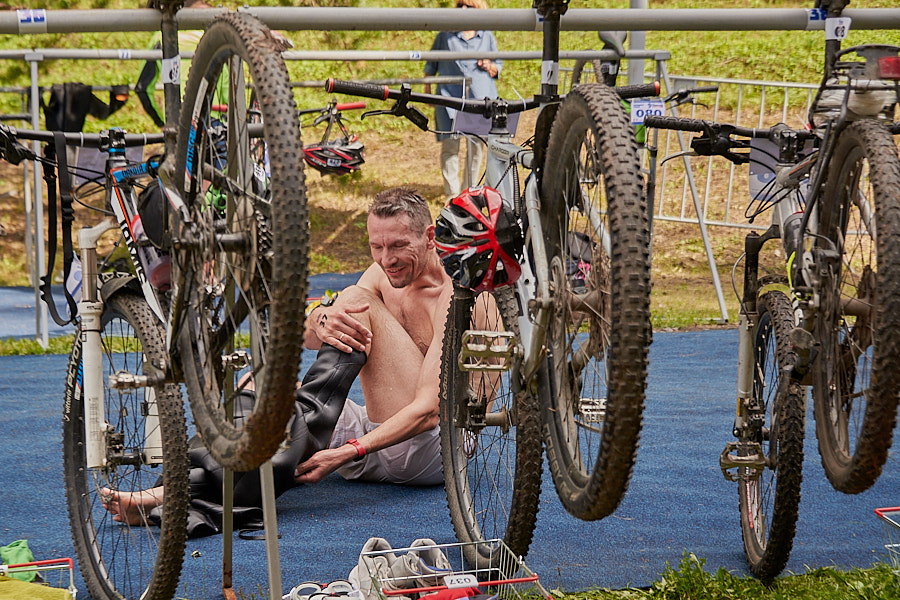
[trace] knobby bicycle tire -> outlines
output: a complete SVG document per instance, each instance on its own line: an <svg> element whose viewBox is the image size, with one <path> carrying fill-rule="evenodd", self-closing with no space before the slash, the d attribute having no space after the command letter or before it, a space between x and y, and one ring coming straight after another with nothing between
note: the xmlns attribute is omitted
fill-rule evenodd
<svg viewBox="0 0 900 600"><path fill-rule="evenodd" d="M602 68L603 62L598 59L576 59L572 71L572 86L584 83L603 83L602 72ZM591 64L593 71L591 76L584 69L588 62Z"/></svg>
<svg viewBox="0 0 900 600"><path fill-rule="evenodd" d="M307 204L299 121L279 43L262 23L246 13L229 13L216 19L205 31L192 61L182 108L176 163L177 181L192 220L181 234L173 267L183 300L183 314L175 326L185 380L197 428L215 459L229 469L247 472L271 457L283 439L287 422L291 415L302 347L309 241ZM246 388L255 389L257 400L252 413L238 427L231 423L229 412L234 396Z"/></svg>
<svg viewBox="0 0 900 600"><path fill-rule="evenodd" d="M891 445L896 422L900 374L896 360L900 352L900 164L896 145L887 127L874 120L861 120L848 125L838 136L820 204L820 232L829 242L829 249L836 250L841 259L828 263L820 288L820 304L813 333L821 348L813 365L813 391L817 439L823 467L834 489L852 495L868 489L879 477Z"/></svg>
<svg viewBox="0 0 900 600"><path fill-rule="evenodd" d="M461 370L458 360L462 346L462 333L468 330L477 330L518 332L515 303L512 287L478 293L456 287L451 301L443 343L440 394L440 420L441 450L446 493L451 520L468 564L490 564L501 556L487 540L502 539L517 557L527 554L535 526L541 482L542 452L539 408L533 394L512 392L510 382L511 372L472 372Z"/></svg>
<svg viewBox="0 0 900 600"><path fill-rule="evenodd" d="M568 512L583 520L598 520L614 512L627 489L639 443L646 386L648 350L652 337L649 306L650 286L649 216L643 190L637 147L628 119L614 90L600 83L576 86L561 104L552 126L542 184L541 214L550 261L552 306L547 335L547 385L540 386L544 411L544 437L550 469L560 499Z"/></svg>
<svg viewBox="0 0 900 600"><path fill-rule="evenodd" d="M82 342L77 332L67 367L63 419L64 482L71 530L80 569L90 597L96 600L139 598L146 600L170 600L177 590L184 553L189 502L187 444L184 408L178 387L171 384L150 388L115 390L108 387L108 376L121 370L140 375L145 360L159 366L166 361L165 333L142 297L120 292L107 300L102 317L104 403L109 431L108 467L90 470L86 467L84 406L82 388ZM115 522L112 515L104 509L101 489L108 488L124 493L138 492L161 485L165 486L165 502L161 509L159 526L148 524L145 514L140 525ZM154 448L147 445L144 416L155 396L162 447ZM152 466L141 461L147 454L162 455L160 465ZM117 434L123 445L118 452L114 446Z"/></svg>
<svg viewBox="0 0 900 600"><path fill-rule="evenodd" d="M801 493L804 436L805 432L805 388L785 375L785 368L790 368L797 360L788 336L794 325L793 310L788 296L778 291L771 291L760 297L758 322L753 333L755 361L752 402L765 415L750 441L758 442L769 462L761 472L749 467L738 468L739 509L745 555L751 572L764 581L770 581L783 571L789 558L796 529Z"/></svg>

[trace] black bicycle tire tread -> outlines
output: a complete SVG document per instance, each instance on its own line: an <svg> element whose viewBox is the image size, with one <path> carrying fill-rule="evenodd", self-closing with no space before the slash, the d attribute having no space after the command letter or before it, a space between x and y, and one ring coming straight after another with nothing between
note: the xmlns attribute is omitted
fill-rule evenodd
<svg viewBox="0 0 900 600"><path fill-rule="evenodd" d="M609 368L610 377L606 413L606 428L591 477L584 488L573 482L567 459L557 445L549 421L554 415L544 413L544 439L550 469L560 499L569 513L582 520L599 520L615 511L627 490L636 457L643 420L649 347L652 336L649 301L650 281L649 220L638 158L638 148L630 125L613 90L602 84L585 84L574 87L559 109L552 127L543 182L543 198L553 198L552 190L558 187L563 168L561 164L566 131L575 117L588 117L597 122L609 202L609 224L612 243L611 262L615 261L622 268L613 268L611 281L613 325L610 333ZM559 210L548 202L541 206L545 218L552 220ZM569 110L577 110L576 116L568 116ZM569 109L577 101L578 109Z"/></svg>
<svg viewBox="0 0 900 600"><path fill-rule="evenodd" d="M473 293L456 288L448 312L441 362L440 426L442 455L447 502L452 524L459 542L465 544L462 548L465 559L471 565L498 560L498 555L487 546L476 543L484 541L469 530L453 473L451 429L454 421L454 376L458 371L457 357L462 332L468 328L474 304ZM516 397L519 419L516 425L516 452L513 499L503 541L516 556L526 556L531 543L536 523L541 488L542 456L540 407L532 394L520 392ZM515 306L510 287L494 294L503 320L507 327L517 331Z"/></svg>
<svg viewBox="0 0 900 600"><path fill-rule="evenodd" d="M297 299L305 298L309 239L305 176L296 108L279 44L262 23L247 13L226 13L211 24L197 48L189 75L181 118L176 168L179 178L184 176L191 116L189 109L197 99L197 90L208 63L223 45L232 45L251 68L260 103L271 166L273 255L272 300L268 325L267 372L265 387L257 390L257 400L253 413L244 419L242 427L236 428L226 419L217 395L207 394L199 383L198 365L192 365L190 348L196 342L185 327L180 330L179 341L184 367L185 378L195 419L210 452L219 463L235 471L249 471L274 455L283 440L285 427L293 411L293 402L302 346L303 302Z"/></svg>
<svg viewBox="0 0 900 600"><path fill-rule="evenodd" d="M775 494L765 551L759 556L752 540L743 503L742 489L739 484L739 506L746 558L751 572L765 582L771 581L784 570L792 550L801 499L802 469L804 457L805 415L805 389L796 382L790 381L777 416L781 435L775 472L777 476ZM771 315L772 329L776 341L777 364L780 369L793 365L796 360L789 338L794 321L793 310L790 301L783 292L774 291L763 294L758 304L763 307L759 319L766 312Z"/></svg>
<svg viewBox="0 0 900 600"><path fill-rule="evenodd" d="M871 383L861 430L849 465L838 464L827 432L820 431L820 424L825 422L823 401L815 386L813 390L817 437L821 460L829 481L835 490L848 494L858 494L870 488L877 480L887 459L897 419L898 393L900 389L900 371L896 367L896 358L900 353L900 161L892 135L885 125L871 118L851 123L841 134L835 147L831 173L840 173L842 164L834 161L846 158L846 152L855 145L862 146L870 167L870 177L875 197L872 203L875 209L877 238L876 253L878 266L873 333L875 338L870 379ZM841 185L827 180L822 202L827 207L830 189Z"/></svg>
<svg viewBox="0 0 900 600"><path fill-rule="evenodd" d="M152 579L141 597L145 600L168 600L175 596L180 578L187 536L187 518L189 502L188 462L185 412L180 392L174 384L165 384L156 394L164 453L164 484L166 496L160 530L157 558ZM81 525L81 499L84 454L83 447L84 432L79 423L83 417L83 402L74 396L81 352L81 338L76 334L67 369L64 405L63 430L63 466L67 505L73 542L82 575L90 597L96 600L118 600L125 597L117 590L110 590L92 566L94 553ZM142 348L148 361L162 364L166 358L165 334L143 297L121 292L107 299L105 312L118 314L129 323L142 341Z"/></svg>
<svg viewBox="0 0 900 600"><path fill-rule="evenodd" d="M602 61L598 59L576 59L572 69L571 82L572 86L584 83L591 83L586 81L581 81L582 76L584 73L584 67L589 61L594 69L595 81L599 81L599 75L601 72Z"/></svg>

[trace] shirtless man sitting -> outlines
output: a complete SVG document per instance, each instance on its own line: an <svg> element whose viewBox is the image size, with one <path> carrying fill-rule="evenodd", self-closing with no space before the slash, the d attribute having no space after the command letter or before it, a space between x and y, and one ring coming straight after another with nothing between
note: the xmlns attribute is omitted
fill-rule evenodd
<svg viewBox="0 0 900 600"><path fill-rule="evenodd" d="M296 483L317 483L335 470L346 479L432 486L442 481L438 426L439 378L443 330L453 288L435 250L433 221L426 202L409 187L401 187L379 192L370 206L366 225L373 262L355 285L343 290L331 306L318 306L307 316L304 347L320 350L298 390L289 444L273 457L277 496ZM109 490L106 507L116 520L135 525L146 523L146 513L162 503L163 489L156 488L133 494ZM236 475L234 506L261 506L258 471ZM191 451L192 468L221 473L203 447ZM344 401L357 374L361 383L366 406ZM192 499L214 492L215 485L195 486L192 472Z"/></svg>

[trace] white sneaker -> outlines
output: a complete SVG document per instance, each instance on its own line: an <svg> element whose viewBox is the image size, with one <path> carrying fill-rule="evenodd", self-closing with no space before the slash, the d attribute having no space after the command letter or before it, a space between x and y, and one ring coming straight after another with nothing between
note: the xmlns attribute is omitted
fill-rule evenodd
<svg viewBox="0 0 900 600"><path fill-rule="evenodd" d="M448 559L433 540L426 538L414 540L408 553L404 555L392 566L391 575L395 583L404 588L437 586L441 584L441 578L452 571L452 567Z"/></svg>
<svg viewBox="0 0 900 600"><path fill-rule="evenodd" d="M351 571L348 577L348 581L352 587L359 591L362 600L380 600L380 588L399 589L391 586L392 568L398 559L391 546L384 538L372 537L363 546L358 563ZM403 600L397 596L396 600Z"/></svg>

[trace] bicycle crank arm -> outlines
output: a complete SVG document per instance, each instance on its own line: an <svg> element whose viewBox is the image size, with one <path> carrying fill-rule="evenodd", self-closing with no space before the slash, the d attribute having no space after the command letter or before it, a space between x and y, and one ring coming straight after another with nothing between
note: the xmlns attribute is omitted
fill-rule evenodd
<svg viewBox="0 0 900 600"><path fill-rule="evenodd" d="M512 358L516 355L514 335L510 332L468 330L463 333L462 340L462 346L458 359L458 364L461 370L477 372L497 372L509 370Z"/></svg>
<svg viewBox="0 0 900 600"><path fill-rule="evenodd" d="M762 448L760 444L756 442L728 442L720 455L720 467L725 478L730 481L734 482L738 482L741 478L735 473L730 472L731 469L752 469L750 476L751 479L756 479L768 465L768 461L762 452ZM740 447L751 450L753 454L740 456L733 452Z"/></svg>

